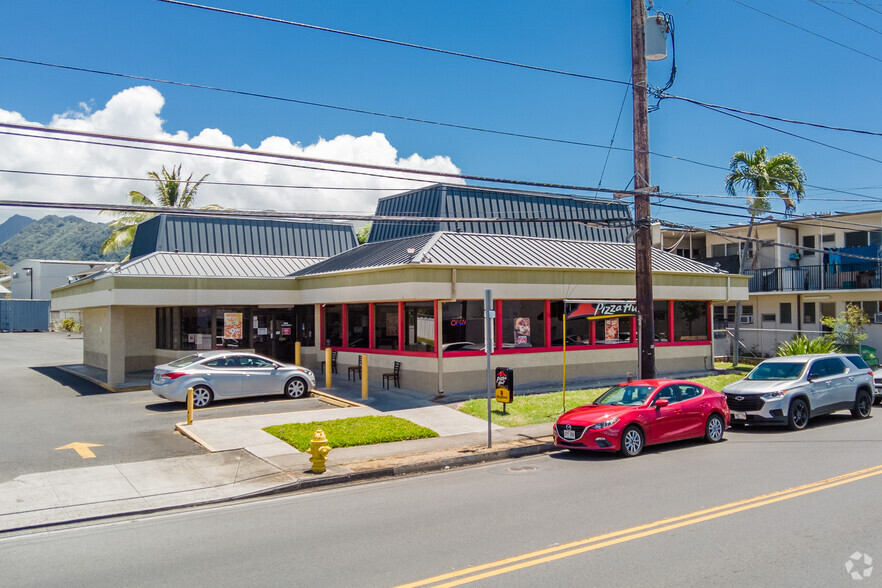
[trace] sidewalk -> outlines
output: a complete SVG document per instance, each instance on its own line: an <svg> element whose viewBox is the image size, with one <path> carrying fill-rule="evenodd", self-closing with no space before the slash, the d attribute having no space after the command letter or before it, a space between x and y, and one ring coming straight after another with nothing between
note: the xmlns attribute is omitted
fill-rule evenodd
<svg viewBox="0 0 882 588"><path fill-rule="evenodd" d="M403 389L384 390L371 388L368 399L362 401L360 383L341 381L338 374L331 391L316 390L317 395L340 408L256 416L201 420L197 410L193 425L179 424L177 429L211 452L203 455L21 475L11 482L0 484L0 532L34 528L121 515L146 513L172 508L213 503L235 499L431 471L544 452L552 450L550 423L512 428L492 427L492 448L488 448L488 422L463 414L454 408L433 402L423 394ZM331 450L326 473L313 475L308 455L260 430L269 425L345 418L373 414L396 415L436 431L440 437Z"/></svg>

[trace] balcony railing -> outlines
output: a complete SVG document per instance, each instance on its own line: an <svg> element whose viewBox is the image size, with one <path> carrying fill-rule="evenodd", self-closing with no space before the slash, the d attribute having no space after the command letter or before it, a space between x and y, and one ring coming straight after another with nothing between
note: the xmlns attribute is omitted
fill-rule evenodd
<svg viewBox="0 0 882 588"><path fill-rule="evenodd" d="M882 288L882 263L869 262L865 263L844 265L832 264L820 266L785 267L751 270L745 270L744 274L750 276L749 285L749 292L780 292L822 290L865 289Z"/></svg>

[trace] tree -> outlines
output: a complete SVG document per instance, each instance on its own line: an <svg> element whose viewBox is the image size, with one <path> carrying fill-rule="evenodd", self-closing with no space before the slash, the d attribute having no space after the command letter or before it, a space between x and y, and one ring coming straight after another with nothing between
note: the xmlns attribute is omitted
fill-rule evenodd
<svg viewBox="0 0 882 588"><path fill-rule="evenodd" d="M361 244L367 243L372 225L372 223L366 223L357 231L356 235L358 243Z"/></svg>
<svg viewBox="0 0 882 588"><path fill-rule="evenodd" d="M821 317L821 323L832 330L837 343L847 352L857 352L861 342L868 337L864 327L871 322L864 309L857 305L848 304L845 310L840 313L839 317Z"/></svg>
<svg viewBox="0 0 882 588"><path fill-rule="evenodd" d="M750 246L753 228L757 215L770 211L769 195L775 194L785 202L785 212L791 213L795 210L796 202L805 196L805 174L794 156L783 152L769 159L765 145L750 155L743 151L734 154L729 164L730 172L726 177L725 186L726 192L732 196L736 196L736 189L740 188L748 192L749 211L751 216L747 233L747 242L740 248L739 263L739 272L743 272L745 253ZM733 357L733 364L737 366L740 340L741 301L737 301L736 306L735 341ZM752 266L755 270L759 255L754 254Z"/></svg>
<svg viewBox="0 0 882 588"><path fill-rule="evenodd" d="M132 205L162 208L192 208L198 188L208 175L203 175L196 183L192 182L192 174L184 181L181 171L181 164L177 168L173 167L170 173L163 165L161 175L151 171L147 172L147 176L155 181L156 198L155 202L140 192L131 190L127 195ZM133 212L101 211L101 214L112 214L118 218L109 224L114 230L108 239L101 245L101 254L108 254L127 247L132 244L138 224L154 216L155 212ZM201 208L207 209L220 209L220 206L212 204Z"/></svg>
<svg viewBox="0 0 882 588"><path fill-rule="evenodd" d="M770 195L775 194L783 200L786 214L795 211L797 201L805 196L805 174L795 157L787 153L778 154L769 159L767 153L767 148L763 145L751 155L741 150L734 154L729 164L730 172L726 177L725 186L726 192L731 196L736 196L736 189L740 188L748 193L748 210L751 216L747 234L748 242L741 249L739 268L743 271L744 253L749 246L756 217L771 210ZM755 268L758 256L754 255L753 268Z"/></svg>

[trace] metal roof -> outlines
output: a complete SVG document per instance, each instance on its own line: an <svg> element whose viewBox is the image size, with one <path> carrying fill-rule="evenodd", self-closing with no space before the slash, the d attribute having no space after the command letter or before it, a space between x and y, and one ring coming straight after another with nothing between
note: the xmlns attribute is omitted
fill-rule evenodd
<svg viewBox="0 0 882 588"><path fill-rule="evenodd" d="M111 275L130 276L231 278L284 278L319 261L324 258L300 257L189 253L153 252L88 277L97 279Z"/></svg>
<svg viewBox="0 0 882 588"><path fill-rule="evenodd" d="M437 231L456 231L489 234L503 234L592 241L626 242L632 227L626 225L632 221L628 203L622 202L536 192L509 191L459 185L436 185L379 199L376 211L377 216L407 216L453 218L464 217L513 218L580 219L592 224L566 221L548 222L459 222L451 221L425 222L375 221L367 241L371 243ZM622 226L611 228L593 225L597 223L603 224L610 221L617 222Z"/></svg>
<svg viewBox="0 0 882 588"><path fill-rule="evenodd" d="M168 251L275 256L330 257L356 246L357 240L351 224L277 220L221 216L211 216L162 213L138 225L131 252L131 259L157 251Z"/></svg>
<svg viewBox="0 0 882 588"><path fill-rule="evenodd" d="M614 270L635 270L635 246L631 243L595 242L503 235L445 232L431 234L366 244L297 272L295 276L306 276L373 268L413 265L426 266L453 266ZM652 249L652 272L718 273L711 266L658 249Z"/></svg>

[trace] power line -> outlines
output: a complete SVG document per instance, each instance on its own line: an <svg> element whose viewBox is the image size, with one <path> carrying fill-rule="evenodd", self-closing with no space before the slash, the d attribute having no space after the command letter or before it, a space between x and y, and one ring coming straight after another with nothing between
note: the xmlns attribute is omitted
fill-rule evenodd
<svg viewBox="0 0 882 588"><path fill-rule="evenodd" d="M184 82L88 68L64 65L6 56L0 56L0 60L25 64L121 78L184 87L199 89L301 105L328 109L404 121L490 134L602 149L611 148L600 144L514 132L406 116L367 110L345 106L335 105L251 91L230 89L216 86ZM623 151L632 151L626 148L614 148Z"/></svg>
<svg viewBox="0 0 882 588"><path fill-rule="evenodd" d="M849 46L810 30L756 8L738 0L730 0L733 2L754 11L792 27L817 37L846 49L854 52L874 60L882 63L882 59Z"/></svg>
<svg viewBox="0 0 882 588"><path fill-rule="evenodd" d="M385 221L414 223L421 222L524 223L551 223L568 222L608 228L629 227L635 225L631 219L590 220L571 218L563 218L502 216L490 217L448 217L377 215L355 214L336 212L321 213L309 212L281 212L268 210L206 209L128 205L54 202L21 201L1 200L0 207L65 209L70 210L91 210L121 212L139 212L177 214L200 216L219 216L261 218L275 218L317 220Z"/></svg>
<svg viewBox="0 0 882 588"><path fill-rule="evenodd" d="M834 126L781 117L734 108L700 101L695 99L665 93L659 97L663 99L672 99L679 100L696 105L755 117L759 117L780 122L808 126L821 129L861 134L882 137L882 132L871 131L851 128Z"/></svg>
<svg viewBox="0 0 882 588"><path fill-rule="evenodd" d="M819 2L812 0L812 4L813 3L822 8L840 16L845 19L851 22L869 30L878 34L882 35L882 31L869 26L862 22L852 18L842 13Z"/></svg>
<svg viewBox="0 0 882 588"><path fill-rule="evenodd" d="M437 178L448 178L496 184L504 184L574 191L594 191L613 194L618 193L636 193L632 191L605 188L490 177L378 165L276 153L258 152L235 148L183 143L172 141L106 134L5 123L0 123L0 128L5 128L45 134L49 136L1 131L0 134L131 149L173 153L195 156L224 159L269 165L310 169L332 173L344 173L413 181L437 182ZM351 167L356 169L329 169L289 163L295 161L317 164ZM412 174L428 178L401 177L374 173L361 170L376 170ZM121 141L137 144L132 145L85 140L98 139L106 141ZM243 159L229 156L224 154L247 155L257 159ZM156 146L167 146L187 149L187 151L178 151L171 149L161 149ZM285 162L271 161L261 158L281 159ZM610 201L596 200L600 203L614 204ZM84 138L73 139L68 136Z"/></svg>
<svg viewBox="0 0 882 588"><path fill-rule="evenodd" d="M176 0L155 0L163 3L258 20L308 29L403 47L475 60L536 71L622 85L629 85L628 82L608 78L525 64L499 59L486 57L455 51L443 49L358 33L265 16Z"/></svg>

